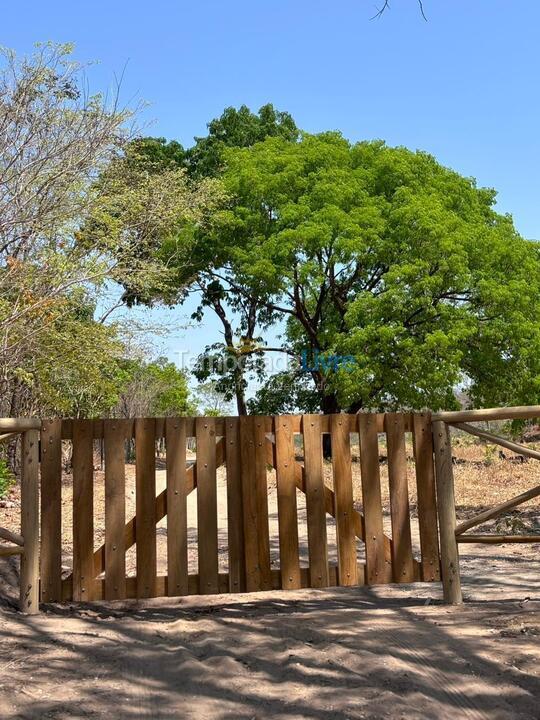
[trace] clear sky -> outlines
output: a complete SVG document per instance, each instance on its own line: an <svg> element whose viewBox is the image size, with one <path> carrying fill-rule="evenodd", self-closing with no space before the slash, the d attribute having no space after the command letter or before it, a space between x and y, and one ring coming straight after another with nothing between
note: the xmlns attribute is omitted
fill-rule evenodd
<svg viewBox="0 0 540 720"><path fill-rule="evenodd" d="M540 240L540 92L540 2L530 0L423 0L428 22L424 22L415 0L394 0L381 19L370 20L377 10L373 0L345 0L324 3L319 0L208 0L139 2L122 0L48 0L2 3L1 44L25 53L38 40L74 41L78 59L100 61L89 74L92 88L106 88L114 74L124 73L123 95L151 102L145 118L154 121L147 133L174 138L189 146L194 135L204 134L206 123L229 105L248 104L253 110L268 102L292 113L299 127L312 132L336 129L352 140L381 138L392 144L428 150L446 165L499 191L499 210L512 213L520 233ZM215 326L211 323L173 336L165 343L170 355L178 347L202 348ZM182 322L182 313L152 313L151 317Z"/></svg>

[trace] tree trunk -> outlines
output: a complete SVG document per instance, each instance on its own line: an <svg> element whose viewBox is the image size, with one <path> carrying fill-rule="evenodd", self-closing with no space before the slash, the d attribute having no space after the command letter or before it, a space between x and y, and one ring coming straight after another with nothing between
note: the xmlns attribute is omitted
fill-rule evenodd
<svg viewBox="0 0 540 720"><path fill-rule="evenodd" d="M327 395L323 395L321 402L321 410L324 415L335 414L340 412L340 407L335 393ZM330 434L323 434L322 438L323 448L323 457L329 461L332 457L331 439Z"/></svg>
<svg viewBox="0 0 540 720"><path fill-rule="evenodd" d="M237 410L239 416L247 415L247 409L243 384L243 373L241 368L237 367L234 371L234 380Z"/></svg>

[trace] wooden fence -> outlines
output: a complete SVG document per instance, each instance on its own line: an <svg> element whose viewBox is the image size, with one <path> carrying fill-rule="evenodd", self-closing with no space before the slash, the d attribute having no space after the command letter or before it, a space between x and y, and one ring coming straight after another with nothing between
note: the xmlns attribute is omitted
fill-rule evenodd
<svg viewBox="0 0 540 720"><path fill-rule="evenodd" d="M38 452L40 420L31 418L21 418L17 419L5 418L0 420L0 442L6 442L22 435L21 450L21 513L20 534L0 526L0 539L9 542L0 544L0 557L7 557L16 555L20 556L20 610L28 614L36 614L39 610L39 466Z"/></svg>
<svg viewBox="0 0 540 720"><path fill-rule="evenodd" d="M358 415L147 419L123 420L44 420L41 435L41 601L117 599L266 590L440 580L440 568L431 423L430 414L387 413ZM73 492L73 571L66 577L62 572L62 445L72 443ZM104 543L94 547L94 440L103 440L105 461L105 516ZM279 566L271 563L268 502L268 468L275 468L279 538ZM135 438L136 508L133 518L126 518L125 442ZM198 573L188 572L187 496L196 489ZM227 520L226 548L218 546L217 469L224 464L226 471ZM386 444L391 533L384 531L379 457L382 445ZM300 563L297 490L305 494L307 526L308 567ZM159 575L156 548L156 525L167 515L167 573ZM156 494L156 439L166 439L166 489ZM416 487L420 549L414 557L409 499L412 482ZM351 450L351 433L359 444L361 497L354 497ZM327 531L335 521L337 562L329 562ZM126 551L136 545L136 575L126 575ZM331 436L332 455L331 468L323 458L322 437L326 432ZM186 461L186 439L196 438L196 458L192 465ZM407 461L406 433L412 433L413 462ZM219 572L218 556L227 553L228 572ZM364 544L360 554L358 540Z"/></svg>
<svg viewBox="0 0 540 720"><path fill-rule="evenodd" d="M457 524L452 465L451 426L530 458L540 459L540 452L469 424L477 421L540 418L540 406L437 413L399 413L351 415L111 420L74 420L0 419L0 443L21 434L21 532L0 528L0 554L21 556L20 601L23 612L37 613L39 597L43 602L136 598L329 586L442 581L446 602L462 602L459 566L459 543L540 542L540 535L472 535L468 531L539 495L540 485ZM96 547L94 450L97 440L104 445L104 529L102 545ZM269 469L275 470L277 502L279 562L272 562L269 526ZM188 495L196 491L198 572L189 572ZM126 443L135 446L135 515L126 519ZM225 548L218 530L218 470L225 466L227 525ZM166 517L166 574L158 574L157 525ZM156 445L166 447L166 487L156 493ZM301 562L298 497L302 498L307 526L307 564ZM413 552L409 498L415 492L420 547ZM66 449L72 465L72 497L68 508L62 477ZM380 463L387 464L389 520L385 531ZM360 477L353 481L351 439L358 445ZM126 554L135 546L136 574L126 572ZM335 561L329 557L328 528L335 532L337 550ZM323 459L323 434L331 435L331 463ZM41 462L41 553L39 545L39 466ZM219 558L226 554L227 572L220 572ZM188 450L196 446L196 457L188 460Z"/></svg>
<svg viewBox="0 0 540 720"><path fill-rule="evenodd" d="M438 413L432 416L437 483L443 585L445 601L455 604L462 603L462 597L459 564L459 543L540 543L540 535L524 535L466 534L467 531L501 515L523 503L540 495L540 484L457 525L456 519L453 472L452 467L452 449L450 427L453 427L487 442L507 448L525 457L540 459L540 453L528 447L498 436L469 424L473 422L520 420L540 418L540 406L517 407L455 411Z"/></svg>

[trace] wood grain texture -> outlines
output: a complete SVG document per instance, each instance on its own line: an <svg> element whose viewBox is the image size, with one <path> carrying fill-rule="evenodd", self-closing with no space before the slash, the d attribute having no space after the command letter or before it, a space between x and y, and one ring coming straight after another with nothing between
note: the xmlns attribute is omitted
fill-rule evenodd
<svg viewBox="0 0 540 720"><path fill-rule="evenodd" d="M125 421L117 419L104 421L105 484L105 580L104 585L105 599L124 599L126 595L126 573L124 523L125 525L125 448L124 427Z"/></svg>
<svg viewBox="0 0 540 720"><path fill-rule="evenodd" d="M443 587L443 593L445 601L451 604L462 604L462 597L459 562L459 552L455 534L456 528L456 520L451 442L449 428L443 421L437 421L432 424L435 458L437 497L437 504L440 534L441 568Z"/></svg>
<svg viewBox="0 0 540 720"><path fill-rule="evenodd" d="M254 440L255 465L254 469L256 489L258 557L259 561L261 590L272 589L272 582L270 556L269 521L268 512L268 493L266 451L266 418L257 416L251 416L251 421L254 426L253 434Z"/></svg>
<svg viewBox="0 0 540 720"><path fill-rule="evenodd" d="M20 547L10 549L21 552L20 571L20 611L27 614L37 614L39 610L39 454L38 450L39 440L39 430L27 430L22 437L21 458L21 532L24 543L24 548ZM17 536L8 539L17 540Z"/></svg>
<svg viewBox="0 0 540 720"><path fill-rule="evenodd" d="M356 553L356 537L353 518L353 497L349 427L348 422L340 415L331 415L330 420L335 506L336 529L338 548L338 568L339 584L343 586L357 585L358 579Z"/></svg>
<svg viewBox="0 0 540 720"><path fill-rule="evenodd" d="M155 419L136 419L135 426L136 460L136 549L137 587L138 597L143 598L155 597L156 593L156 572L157 568L156 551L156 509L155 505L156 491L155 464Z"/></svg>
<svg viewBox="0 0 540 720"><path fill-rule="evenodd" d="M321 420L321 415L303 415L302 426L304 442L304 466L309 558L309 562L311 581L311 587L320 588L329 586L327 536L325 490L323 471Z"/></svg>
<svg viewBox="0 0 540 720"><path fill-rule="evenodd" d="M377 427L371 414L359 414L358 419L358 425L360 449L361 477L365 531L366 563L367 583L372 584L385 583L391 581L391 563L387 561L385 550L381 493L378 436Z"/></svg>
<svg viewBox="0 0 540 720"><path fill-rule="evenodd" d="M261 589L261 575L259 563L258 534L258 514L255 467L255 438L253 417L248 416L239 417L240 425L241 465L244 526L244 541L246 584L246 591L251 592Z"/></svg>
<svg viewBox="0 0 540 720"><path fill-rule="evenodd" d="M62 519L61 493L62 471L62 444L61 437L62 421L58 419L44 421L41 433L41 552L40 562L41 598L43 602L57 602L61 600L62 586L61 570L62 560L62 539L61 535Z"/></svg>
<svg viewBox="0 0 540 720"><path fill-rule="evenodd" d="M277 460L276 471L279 533L280 563L282 589L297 589L301 587L298 535L298 525L295 474L294 470L295 462L295 456L294 435L291 422L287 416L275 417L276 456ZM266 472L266 457L264 463Z"/></svg>
<svg viewBox="0 0 540 720"><path fill-rule="evenodd" d="M166 441L167 523L167 544L168 592L169 596L187 595L188 590L188 548L187 525L187 484L186 451L186 426L184 418L167 418L165 434Z"/></svg>
<svg viewBox="0 0 540 720"><path fill-rule="evenodd" d="M93 561L93 444L91 420L75 420L73 428L73 451L72 456L73 478L73 598L77 601L88 601L93 599L94 568Z"/></svg>
<svg viewBox="0 0 540 720"><path fill-rule="evenodd" d="M62 439L72 439L73 419L62 419ZM93 436L96 440L104 437L104 421L96 418L93 422ZM166 418L155 418L155 427L156 439L165 437ZM357 424L357 414L341 414L343 421L348 424L351 433L356 432ZM194 437L197 417L185 417L187 437ZM302 415L287 415L290 419L295 433L301 432ZM214 417L216 436L224 437L224 418ZM384 413L373 413L372 416L377 424L378 432L384 432ZM133 438L135 434L135 419L129 419L126 424L126 438ZM321 415L321 430L326 433L330 432L330 415ZM266 433L273 433L273 417L259 416L263 420ZM411 415L405 414L405 430L409 433L413 429L409 424ZM32 420L30 425L35 424Z"/></svg>
<svg viewBox="0 0 540 720"><path fill-rule="evenodd" d="M388 413L385 418L388 456L388 469L392 531L392 554L393 576L394 582L411 582L415 581L414 561L412 550L409 503L405 438L405 427L403 415L399 413Z"/></svg>
<svg viewBox="0 0 540 720"><path fill-rule="evenodd" d="M216 457L216 450L215 427L213 418L197 418L196 424L197 460L197 506L198 528L198 551L200 594L210 594L219 592L218 573L218 545L217 512Z"/></svg>
<svg viewBox="0 0 540 720"><path fill-rule="evenodd" d="M413 414L413 440L416 475L418 506L418 516L421 552L422 578L426 581L440 581L440 566L435 481L432 431L431 422L431 417L429 413Z"/></svg>
<svg viewBox="0 0 540 720"><path fill-rule="evenodd" d="M239 418L235 417L225 418L225 454L227 485L228 529L229 592L245 591L246 586L244 544L244 526L241 463L240 428Z"/></svg>

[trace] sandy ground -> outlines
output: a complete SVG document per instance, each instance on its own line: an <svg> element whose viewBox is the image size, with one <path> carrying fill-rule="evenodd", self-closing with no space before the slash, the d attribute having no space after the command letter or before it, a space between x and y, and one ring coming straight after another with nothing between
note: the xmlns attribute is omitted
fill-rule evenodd
<svg viewBox="0 0 540 720"><path fill-rule="evenodd" d="M330 720L394 718L537 719L540 715L540 561L490 553L489 561L473 551L463 560L466 604L460 607L441 606L439 585L427 585L252 594L79 606L50 606L41 616L25 617L7 610L0 614L0 718L118 718L180 718L234 720L273 718Z"/></svg>
<svg viewBox="0 0 540 720"><path fill-rule="evenodd" d="M74 718L174 718L234 720L313 718L317 720L370 718L538 720L540 716L540 546L460 546L465 605L458 607L442 606L440 584L426 584L197 597L85 605L49 605L40 616L24 617L5 606L0 611L0 719ZM536 484L535 464L520 465L481 456L482 450L467 445L457 450L467 462L455 466L460 519ZM222 469L218 478L221 571L227 569L225 479ZM71 546L70 531L71 481L66 475L64 489L64 563L69 573ZM538 530L538 504L508 518L517 533ZM276 497L273 477L269 474L269 503L273 561L278 562ZM190 572L196 572L196 493L189 497ZM103 539L103 477L96 472L96 548ZM9 596L17 580L15 563L2 561L0 595ZM302 564L307 564L304 503L298 493ZM159 573L165 573L166 521L158 529ZM128 467L127 500L129 517L134 507L133 471ZM19 513L16 507L1 512L0 523L5 526ZM335 530L328 521L330 560L335 560ZM128 570L134 571L135 550L128 552ZM158 490L164 487L164 471L157 472ZM417 546L416 522L413 518L413 535ZM415 497L411 491L411 504L414 518Z"/></svg>

